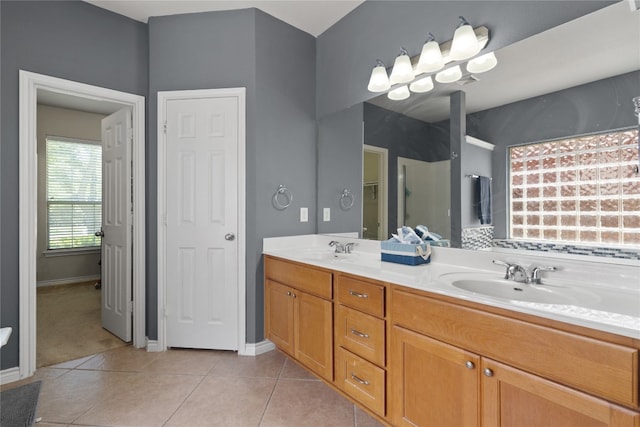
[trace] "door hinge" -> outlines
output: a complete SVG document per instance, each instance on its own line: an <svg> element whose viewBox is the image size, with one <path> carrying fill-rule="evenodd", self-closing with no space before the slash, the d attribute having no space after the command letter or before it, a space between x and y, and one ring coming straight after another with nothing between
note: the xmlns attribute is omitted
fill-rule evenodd
<svg viewBox="0 0 640 427"><path fill-rule="evenodd" d="M165 121L163 125L163 133L166 134L167 132L167 122Z"/></svg>
<svg viewBox="0 0 640 427"><path fill-rule="evenodd" d="M133 301L129 301L127 304L127 308L129 313L133 314Z"/></svg>
<svg viewBox="0 0 640 427"><path fill-rule="evenodd" d="M131 142L133 142L134 139L133 128L129 128L128 130L129 140Z"/></svg>

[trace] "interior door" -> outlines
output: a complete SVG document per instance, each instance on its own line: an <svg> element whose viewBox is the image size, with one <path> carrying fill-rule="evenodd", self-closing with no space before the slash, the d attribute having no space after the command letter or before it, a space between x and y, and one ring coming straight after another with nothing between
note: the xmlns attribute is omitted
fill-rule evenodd
<svg viewBox="0 0 640 427"><path fill-rule="evenodd" d="M102 323L103 327L126 342L132 341L132 273L131 250L132 207L131 188L132 176L131 153L132 116L130 109L122 109L102 120L102 166L103 170L102 199L102 253L101 257L102 307Z"/></svg>
<svg viewBox="0 0 640 427"><path fill-rule="evenodd" d="M238 100L235 96L220 97L187 99L174 99L166 101L166 171L167 175L166 196L166 346L174 347L238 350L238 248L236 236L238 221Z"/></svg>

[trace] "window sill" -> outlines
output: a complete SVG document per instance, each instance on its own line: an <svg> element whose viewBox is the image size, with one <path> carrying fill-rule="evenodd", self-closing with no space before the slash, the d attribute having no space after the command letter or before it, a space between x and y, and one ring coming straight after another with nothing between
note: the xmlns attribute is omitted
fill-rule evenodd
<svg viewBox="0 0 640 427"><path fill-rule="evenodd" d="M102 250L98 247L93 247L89 248L64 249L47 250L43 252L43 256L46 257L73 256L78 255L85 255L100 254Z"/></svg>

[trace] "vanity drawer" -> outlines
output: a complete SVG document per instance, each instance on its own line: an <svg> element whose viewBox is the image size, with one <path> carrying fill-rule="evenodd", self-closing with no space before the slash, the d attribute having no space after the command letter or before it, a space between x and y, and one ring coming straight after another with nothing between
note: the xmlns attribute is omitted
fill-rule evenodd
<svg viewBox="0 0 640 427"><path fill-rule="evenodd" d="M563 331L445 302L393 288L392 294L391 321L397 324L432 337L550 379L628 406L638 407L638 350Z"/></svg>
<svg viewBox="0 0 640 427"><path fill-rule="evenodd" d="M337 298L339 303L379 317L385 317L385 286L365 281L353 277L342 275L337 276Z"/></svg>
<svg viewBox="0 0 640 427"><path fill-rule="evenodd" d="M373 412L383 417L385 414L385 371L371 363L339 347L336 353L336 383L339 388L360 402Z"/></svg>
<svg viewBox="0 0 640 427"><path fill-rule="evenodd" d="M380 366L384 366L385 362L385 320L339 305L337 305L335 322L336 344L343 347L360 356Z"/></svg>
<svg viewBox="0 0 640 427"><path fill-rule="evenodd" d="M280 283L285 284L300 290L328 299L332 299L332 273L326 271L305 266L292 262L285 261L266 256L264 269L266 277Z"/></svg>

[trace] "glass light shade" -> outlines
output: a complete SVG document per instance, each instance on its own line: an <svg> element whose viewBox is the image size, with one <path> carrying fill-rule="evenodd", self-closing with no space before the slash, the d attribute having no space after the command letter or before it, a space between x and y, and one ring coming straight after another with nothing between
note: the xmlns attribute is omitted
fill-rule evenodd
<svg viewBox="0 0 640 427"><path fill-rule="evenodd" d="M386 68L382 65L378 65L373 68L368 86L368 90L372 92L383 92L389 89L391 85L387 73Z"/></svg>
<svg viewBox="0 0 640 427"><path fill-rule="evenodd" d="M442 83L450 83L454 82L458 80L462 77L462 73L459 65L446 69L436 74L435 78L437 82Z"/></svg>
<svg viewBox="0 0 640 427"><path fill-rule="evenodd" d="M407 83L413 80L415 76L413 68L410 57L405 53L398 55L395 61L390 77L390 84Z"/></svg>
<svg viewBox="0 0 640 427"><path fill-rule="evenodd" d="M417 74L438 71L444 67L444 61L439 44L433 40L424 43L416 69Z"/></svg>
<svg viewBox="0 0 640 427"><path fill-rule="evenodd" d="M434 87L433 81L431 76L427 76L416 81L412 83L409 87L412 92L417 93L425 93L431 91Z"/></svg>
<svg viewBox="0 0 640 427"><path fill-rule="evenodd" d="M494 53L493 52L474 58L467 63L466 68L468 72L473 73L482 73L490 70L494 68L497 64L497 59Z"/></svg>
<svg viewBox="0 0 640 427"><path fill-rule="evenodd" d="M405 99L409 98L410 94L409 89L406 85L404 85L392 90L388 93L388 98L392 100L405 100Z"/></svg>
<svg viewBox="0 0 640 427"><path fill-rule="evenodd" d="M455 30L449 55L450 59L457 61L464 60L472 57L480 51L482 47L478 41L473 28L468 24L463 24Z"/></svg>

